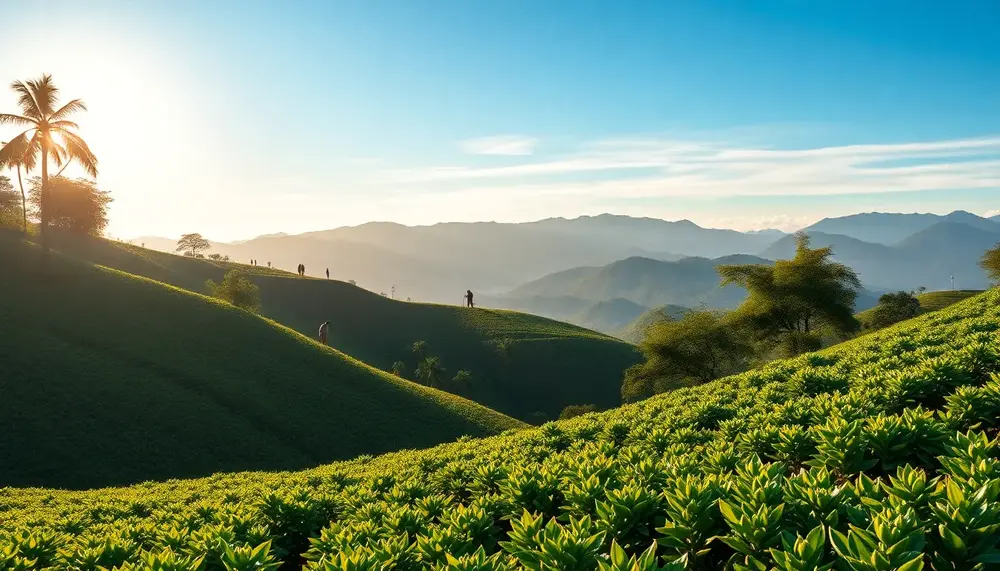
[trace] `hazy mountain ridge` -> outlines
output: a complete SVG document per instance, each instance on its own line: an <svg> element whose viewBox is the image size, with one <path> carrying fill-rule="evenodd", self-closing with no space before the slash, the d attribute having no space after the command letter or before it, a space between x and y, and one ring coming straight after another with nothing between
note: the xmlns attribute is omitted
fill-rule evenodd
<svg viewBox="0 0 1000 571"><path fill-rule="evenodd" d="M899 243L916 233L942 222L961 223L987 231L1000 231L1000 225L996 221L999 217L986 218L964 211L955 211L945 215L913 213L909 214L872 212L834 218L826 218L802 230L810 233L817 232L828 234L839 234L867 242L891 246Z"/></svg>

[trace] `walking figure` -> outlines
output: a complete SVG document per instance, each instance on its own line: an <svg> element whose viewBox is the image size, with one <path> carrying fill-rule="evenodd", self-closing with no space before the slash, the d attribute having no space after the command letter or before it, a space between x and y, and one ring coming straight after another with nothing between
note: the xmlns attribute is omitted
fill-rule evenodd
<svg viewBox="0 0 1000 571"><path fill-rule="evenodd" d="M325 321L325 322L321 324L318 334L319 341L324 345L328 345L328 335L329 321Z"/></svg>
<svg viewBox="0 0 1000 571"><path fill-rule="evenodd" d="M472 291L468 289L465 297L467 301L467 307L472 308L474 308L473 295Z"/></svg>
<svg viewBox="0 0 1000 571"><path fill-rule="evenodd" d="M329 268L326 268L325 272L327 280L328 279L330 279L330 275Z"/></svg>

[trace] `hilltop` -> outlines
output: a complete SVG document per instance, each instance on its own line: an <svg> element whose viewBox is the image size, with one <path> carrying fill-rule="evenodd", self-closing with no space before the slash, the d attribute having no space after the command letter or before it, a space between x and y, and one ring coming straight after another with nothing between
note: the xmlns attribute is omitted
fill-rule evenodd
<svg viewBox="0 0 1000 571"><path fill-rule="evenodd" d="M670 319L677 319L690 309L680 306L668 304L648 310L620 329L618 337L630 343L639 344L645 339L647 331L653 324Z"/></svg>
<svg viewBox="0 0 1000 571"><path fill-rule="evenodd" d="M77 568L95 560L107 568L148 557L149 566L183 568L187 557L204 557L206 564L221 568L222 544L260 563L283 561L288 568L377 568L390 557L414 569L449 565L462 569L593 569L611 559L615 570L652 569L662 556L665 568L719 569L748 562L761 569L825 568L839 561L881 558L893 569L920 569L925 558L937 568L984 568L975 562L997 560L998 546L996 434L1000 364L1000 291L992 291L943 310L840 345L699 386L662 394L637 404L509 434L333 464L304 472L275 474L243 473L118 489L70 493L47 490L10 490L5 493L5 536L0 537L0 553L43 555L42 565ZM642 567L628 561L628 555L651 551ZM694 561L670 564L681 556Z"/></svg>
<svg viewBox="0 0 1000 571"><path fill-rule="evenodd" d="M640 359L633 347L614 338L587 329L541 317L509 311L395 301L341 281L298 277L285 271L187 258L105 240L68 238L57 241L60 250L89 261L206 294L205 279L219 280L228 268L239 267L250 273L251 280L259 286L264 315L307 336L314 336L320 322L330 319L330 345L381 370L390 371L394 362L404 361L406 376L412 376L418 362L411 348L414 342L426 341L426 353L440 358L449 378L459 370L468 370L474 379L462 395L499 411L521 419L534 419L536 411L554 419L566 405L591 403L606 408L619 404L622 372Z"/></svg>
<svg viewBox="0 0 1000 571"><path fill-rule="evenodd" d="M998 217L985 218L963 211L956 211L945 215L910 213L892 213L870 212L834 218L826 218L802 230L808 233L818 233L843 235L863 241L890 246L896 245L911 236L940 223L960 223L990 232L1000 232L1000 226L995 221Z"/></svg>
<svg viewBox="0 0 1000 571"><path fill-rule="evenodd" d="M7 279L0 280L0 443L0 486L92 487L154 479L208 475L216 471L299 469L336 459L436 444L464 435L483 436L522 426L515 420L467 400L401 380L313 342L287 328L203 296L145 278L75 260L53 251L44 270L39 269L39 247L8 236L0 236L0 251Z"/></svg>

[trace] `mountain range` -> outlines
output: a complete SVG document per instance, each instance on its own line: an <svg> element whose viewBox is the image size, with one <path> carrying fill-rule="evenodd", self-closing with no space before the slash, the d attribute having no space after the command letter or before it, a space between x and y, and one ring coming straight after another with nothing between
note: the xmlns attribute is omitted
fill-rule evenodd
<svg viewBox="0 0 1000 571"><path fill-rule="evenodd" d="M462 302L465 289L474 290L478 305L532 312L612 334L651 308L666 305L728 308L737 305L745 294L737 287L720 288L715 266L722 263L768 263L794 254L794 236L774 229L749 232L704 228L687 220L671 221L606 214L572 219L553 218L527 223L448 223L411 227L384 221L295 235L273 234L235 243L212 243L212 250L242 262L250 259L287 269L303 262L309 275L322 276L328 267L332 278L355 281L359 286L397 298L453 304ZM867 213L824 219L802 230L810 234L814 246L832 246L835 258L857 270L866 289L859 301L859 310L871 304L880 292L899 289L951 289L953 275L956 288L982 289L988 285L986 275L976 264L983 251L1000 241L1000 216L982 217L961 210L945 215L927 214ZM175 241L149 237L135 240L155 249L173 251Z"/></svg>

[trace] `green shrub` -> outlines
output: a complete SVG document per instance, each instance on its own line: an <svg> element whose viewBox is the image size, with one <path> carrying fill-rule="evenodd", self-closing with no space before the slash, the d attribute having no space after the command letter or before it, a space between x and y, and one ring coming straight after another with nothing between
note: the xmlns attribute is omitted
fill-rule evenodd
<svg viewBox="0 0 1000 571"><path fill-rule="evenodd" d="M227 272L222 282L217 284L212 280L207 280L206 286L214 297L225 301L237 307L253 313L260 313L261 307L259 289L242 271L233 269Z"/></svg>

